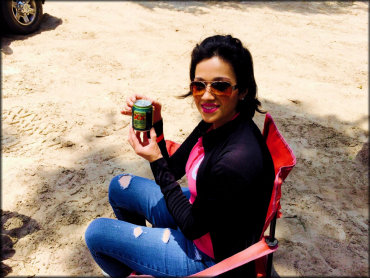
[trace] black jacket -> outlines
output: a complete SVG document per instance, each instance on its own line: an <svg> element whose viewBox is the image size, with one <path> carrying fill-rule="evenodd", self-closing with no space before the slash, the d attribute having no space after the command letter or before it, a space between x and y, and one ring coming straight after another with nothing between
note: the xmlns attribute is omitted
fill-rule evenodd
<svg viewBox="0 0 370 278"><path fill-rule="evenodd" d="M216 263L242 250L258 241L261 234L269 203L274 179L274 168L270 154L259 129L251 119L240 114L237 118L210 132L206 133L210 126L202 120L175 153L169 158L164 139L159 144L163 157L151 163L151 166L156 182L160 187L165 199L169 210L184 235L191 240L198 238L209 232L211 237ZM177 182L185 173L185 166L191 151L200 136L203 136L203 144L205 152L205 156L198 170L196 182L197 196L193 204L186 198ZM255 276L254 262L229 272L224 277L251 277ZM157 136L161 135L164 123L160 122L155 125Z"/></svg>

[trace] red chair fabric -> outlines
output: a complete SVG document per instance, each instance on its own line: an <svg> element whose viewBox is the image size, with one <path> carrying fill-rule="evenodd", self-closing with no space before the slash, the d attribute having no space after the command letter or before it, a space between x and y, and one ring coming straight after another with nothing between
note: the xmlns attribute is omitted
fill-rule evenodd
<svg viewBox="0 0 370 278"><path fill-rule="evenodd" d="M296 159L293 152L277 128L270 114L267 113L264 124L264 128L262 133L267 145L273 160L275 172L275 177L274 186L266 218L265 223L261 237L262 239L263 234L267 228L276 212L279 219L282 215L281 210L280 200L281 196L281 184L285 179L296 163Z"/></svg>
<svg viewBox="0 0 370 278"><path fill-rule="evenodd" d="M281 194L281 186L283 182L296 163L296 159L293 152L277 128L270 114L268 112L265 118L263 131L262 133L273 160L275 171L275 179L271 199L269 205L264 227L259 241L246 249L220 262L213 266L195 274L189 277L213 277L233 269L256 259L256 269L257 277L266 277L266 269L267 255L277 250L278 246L270 247L266 244L265 240L266 236L264 234L267 228L275 215L279 218L282 215L280 202ZM168 150L169 155L172 155L180 145L172 141L166 141L166 145ZM136 277L152 277L140 275ZM133 278L137 276L129 276Z"/></svg>
<svg viewBox="0 0 370 278"><path fill-rule="evenodd" d="M274 185L265 221L265 224L260 239L262 240L265 232L275 215L279 218L282 217L280 200L281 196L281 186L283 182L296 163L296 159L292 150L279 131L273 120L271 115L267 113L265 118L263 131L262 133L273 160L275 172L275 178ZM266 270L267 256L263 256L255 261L256 267L257 277L266 277Z"/></svg>
<svg viewBox="0 0 370 278"><path fill-rule="evenodd" d="M180 147L180 144L170 140L166 140L165 143L166 141L166 146L169 156L171 156L174 152L175 154L176 150Z"/></svg>

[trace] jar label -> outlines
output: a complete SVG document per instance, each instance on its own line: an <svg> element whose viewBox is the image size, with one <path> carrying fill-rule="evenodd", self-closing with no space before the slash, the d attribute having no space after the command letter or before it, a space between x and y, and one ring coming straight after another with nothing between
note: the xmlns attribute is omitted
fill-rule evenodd
<svg viewBox="0 0 370 278"><path fill-rule="evenodd" d="M133 123L134 129L141 130L145 130L146 128L146 112L134 110L133 113Z"/></svg>

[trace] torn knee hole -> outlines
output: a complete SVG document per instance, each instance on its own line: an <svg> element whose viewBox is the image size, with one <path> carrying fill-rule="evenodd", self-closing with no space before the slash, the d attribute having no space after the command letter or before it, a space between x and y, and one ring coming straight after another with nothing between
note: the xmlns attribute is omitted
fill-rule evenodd
<svg viewBox="0 0 370 278"><path fill-rule="evenodd" d="M130 176L122 176L119 180L119 182L122 188L124 188L124 189L128 187L130 183L132 177Z"/></svg>
<svg viewBox="0 0 370 278"><path fill-rule="evenodd" d="M140 227L136 227L133 231L133 233L136 239L137 238L143 233L143 231L141 227Z"/></svg>
<svg viewBox="0 0 370 278"><path fill-rule="evenodd" d="M162 240L164 243L168 243L168 242L170 238L171 233L169 229L167 229L169 228L165 229L162 236Z"/></svg>

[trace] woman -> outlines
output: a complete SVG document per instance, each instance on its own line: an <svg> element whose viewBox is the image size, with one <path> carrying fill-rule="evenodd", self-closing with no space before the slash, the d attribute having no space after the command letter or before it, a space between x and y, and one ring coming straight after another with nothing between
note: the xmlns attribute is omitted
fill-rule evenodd
<svg viewBox="0 0 370 278"><path fill-rule="evenodd" d="M163 124L161 116L161 105L155 101L154 127L150 131L150 140L145 133L143 140L131 127L128 141L137 154L149 161L156 182L132 175L120 175L112 179L109 190L109 201L118 220L102 218L94 220L86 230L86 242L95 260L103 270L113 277L127 276L134 270L140 273L156 276L188 276L209 267L257 242L261 234L270 198L274 177L274 170L271 157L259 130L252 120L255 111L261 112L256 94L256 84L254 78L252 56L237 38L217 35L207 38L193 49L190 70L190 91L185 97L192 95L197 108L203 119L172 156L168 155L163 134ZM223 275L231 277L255 277L254 263L252 262ZM129 116L134 102L144 96L134 96L129 99L122 113ZM186 173L189 187L184 189L176 182ZM152 228L145 226L145 219L152 224Z"/></svg>

